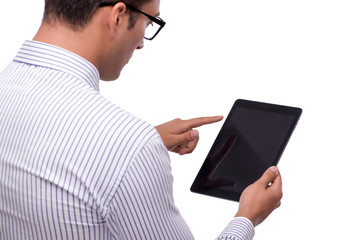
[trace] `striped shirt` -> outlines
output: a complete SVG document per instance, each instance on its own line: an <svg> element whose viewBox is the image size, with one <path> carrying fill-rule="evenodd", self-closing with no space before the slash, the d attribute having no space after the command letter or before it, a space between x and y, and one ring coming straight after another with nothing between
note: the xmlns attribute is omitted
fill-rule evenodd
<svg viewBox="0 0 360 240"><path fill-rule="evenodd" d="M146 122L131 115L123 109L104 98L99 92L99 73L93 65L79 56L58 47L34 41L26 41L21 48L13 61L0 75L0 239L193 239L192 233L174 204L170 160L168 152L155 128ZM249 219L237 218L230 222L218 239L251 239L254 235L254 229Z"/></svg>

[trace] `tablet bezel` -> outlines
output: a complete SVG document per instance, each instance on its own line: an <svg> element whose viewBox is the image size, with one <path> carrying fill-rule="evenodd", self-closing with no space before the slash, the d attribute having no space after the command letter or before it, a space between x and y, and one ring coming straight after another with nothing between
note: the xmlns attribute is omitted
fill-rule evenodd
<svg viewBox="0 0 360 240"><path fill-rule="evenodd" d="M228 116L225 121L214 142L211 148L190 189L192 192L234 201L238 201L244 188L241 192L236 192L218 188L214 188L206 187L200 183L200 178L203 183L204 179L204 174L206 162L210 154L218 143L219 137L226 127L231 120L234 112L238 107L255 110L269 112L291 115L295 118L289 127L288 131L273 161L268 167L277 165L295 128L300 117L302 113L302 109L297 107L292 107L288 106L269 103L253 101L242 99L236 100L231 109Z"/></svg>

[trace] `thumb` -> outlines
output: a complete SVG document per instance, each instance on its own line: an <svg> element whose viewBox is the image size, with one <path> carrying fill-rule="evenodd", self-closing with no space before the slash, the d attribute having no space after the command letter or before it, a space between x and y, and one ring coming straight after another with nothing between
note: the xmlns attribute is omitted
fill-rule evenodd
<svg viewBox="0 0 360 240"><path fill-rule="evenodd" d="M273 166L267 169L259 180L259 182L266 187L268 187L270 183L273 183L275 179L276 179L279 174L279 171L277 167Z"/></svg>
<svg viewBox="0 0 360 240"><path fill-rule="evenodd" d="M183 142L181 143L185 143L193 141L198 139L199 137L199 132L196 130L192 130L188 131L183 134L182 133Z"/></svg>
<svg viewBox="0 0 360 240"><path fill-rule="evenodd" d="M192 142L198 139L199 137L199 132L196 130L190 130L186 132L181 134L173 135L171 141L167 141L169 142L169 146L168 149L171 150L172 150L177 147L185 144L185 145L190 142Z"/></svg>
<svg viewBox="0 0 360 240"><path fill-rule="evenodd" d="M199 132L196 130L190 130L182 134L178 135L178 141L177 145L180 145L185 144L189 142L191 142L198 139L199 137Z"/></svg>

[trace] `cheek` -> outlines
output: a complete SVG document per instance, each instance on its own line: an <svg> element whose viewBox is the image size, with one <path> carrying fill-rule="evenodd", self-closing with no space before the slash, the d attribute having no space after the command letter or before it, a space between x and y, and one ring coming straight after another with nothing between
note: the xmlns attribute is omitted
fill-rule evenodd
<svg viewBox="0 0 360 240"><path fill-rule="evenodd" d="M139 39L139 44L142 43L143 43L143 41L147 27L148 25L147 26L148 22L146 21L142 21L141 27L140 25L137 32L138 41Z"/></svg>
<svg viewBox="0 0 360 240"><path fill-rule="evenodd" d="M137 40L134 41L136 44L134 49L139 49L143 48L144 44L144 38L146 26L146 24L142 24L144 25L139 26L138 31L136 31L134 38L135 39Z"/></svg>

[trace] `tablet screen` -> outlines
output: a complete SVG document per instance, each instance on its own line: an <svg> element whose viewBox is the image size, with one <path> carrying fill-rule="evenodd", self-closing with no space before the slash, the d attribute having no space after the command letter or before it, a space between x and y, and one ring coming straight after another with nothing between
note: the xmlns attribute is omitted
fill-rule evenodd
<svg viewBox="0 0 360 240"><path fill-rule="evenodd" d="M244 100L237 100L234 105L229 114L192 186L191 191L217 197L238 201L243 190L249 185L256 181L265 171L269 167L277 164L296 124L301 114L301 109L290 107Z"/></svg>

